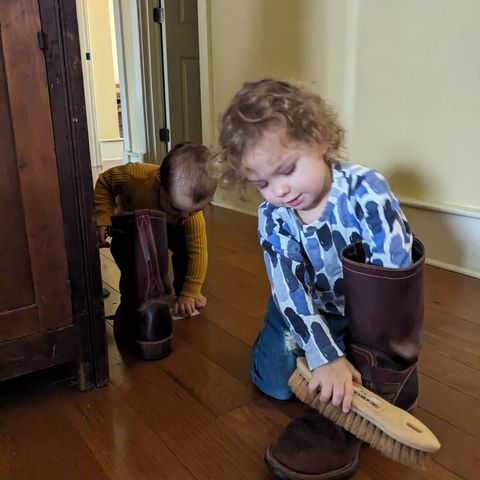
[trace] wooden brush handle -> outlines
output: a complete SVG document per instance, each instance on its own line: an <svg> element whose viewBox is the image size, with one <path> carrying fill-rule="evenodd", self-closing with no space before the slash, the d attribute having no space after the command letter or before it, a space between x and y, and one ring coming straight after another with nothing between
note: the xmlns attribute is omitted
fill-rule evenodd
<svg viewBox="0 0 480 480"><path fill-rule="evenodd" d="M421 422L407 411L403 410L388 402L361 385L354 383L352 404L351 410L367 420L391 437L408 446L430 453L439 450L440 444L438 440L432 432ZM309 369L304 357L297 357L297 368L306 381L310 381L312 377L312 373Z"/></svg>

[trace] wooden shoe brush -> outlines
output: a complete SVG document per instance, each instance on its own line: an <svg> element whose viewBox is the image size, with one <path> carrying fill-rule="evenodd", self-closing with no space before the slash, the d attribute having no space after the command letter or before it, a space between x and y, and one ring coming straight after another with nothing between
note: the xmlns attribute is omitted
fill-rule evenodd
<svg viewBox="0 0 480 480"><path fill-rule="evenodd" d="M319 392L310 392L308 385L312 375L304 357L298 357L297 362L297 368L289 379L289 385L296 396L303 402L307 404L361 440L369 444L386 456L396 461L415 468L424 469L426 460L430 454L439 450L440 444L437 438L425 425L412 415L388 402L361 385L354 383L353 397L350 411L345 414L342 410L341 406L337 407L330 402L321 401Z"/></svg>

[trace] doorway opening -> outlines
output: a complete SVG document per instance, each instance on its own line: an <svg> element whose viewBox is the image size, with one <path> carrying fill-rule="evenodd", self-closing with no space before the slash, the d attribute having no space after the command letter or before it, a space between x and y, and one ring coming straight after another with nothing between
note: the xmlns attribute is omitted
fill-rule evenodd
<svg viewBox="0 0 480 480"><path fill-rule="evenodd" d="M120 90L120 80L116 49L117 44L115 31L114 18L113 0L105 2L95 2L91 0L77 0L77 14L78 20L84 84L92 172L95 177L103 170L122 163L123 157L123 133L122 108Z"/></svg>
<svg viewBox="0 0 480 480"><path fill-rule="evenodd" d="M99 175L109 168L130 162L161 163L168 150L177 143L186 141L202 143L202 125L197 0L147 0L140 2L125 0L108 0L102 3L95 0L76 0L81 49L93 183L97 181ZM106 315L114 314L119 303L117 276L110 274L118 270L109 248L101 248L100 255ZM206 11L206 2L201 5Z"/></svg>
<svg viewBox="0 0 480 480"><path fill-rule="evenodd" d="M140 2L128 2L124 0L109 0L102 2L91 0L77 0L78 17L92 168L94 176L112 166L132 161L160 163L171 146L184 141L202 143L202 121L197 0L147 0Z"/></svg>

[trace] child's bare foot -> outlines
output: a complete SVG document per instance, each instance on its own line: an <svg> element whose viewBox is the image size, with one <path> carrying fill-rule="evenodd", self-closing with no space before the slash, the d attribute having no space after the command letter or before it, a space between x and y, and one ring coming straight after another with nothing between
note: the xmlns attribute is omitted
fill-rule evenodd
<svg viewBox="0 0 480 480"><path fill-rule="evenodd" d="M202 294L200 292L200 295L196 298L195 299L195 308L202 308L206 306L207 302L207 301L206 297Z"/></svg>

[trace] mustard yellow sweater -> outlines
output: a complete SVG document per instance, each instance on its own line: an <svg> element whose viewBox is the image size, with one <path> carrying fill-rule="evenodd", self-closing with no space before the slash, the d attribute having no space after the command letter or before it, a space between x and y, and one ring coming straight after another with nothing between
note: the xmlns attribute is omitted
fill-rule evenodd
<svg viewBox="0 0 480 480"><path fill-rule="evenodd" d="M159 165L144 163L129 163L111 168L100 175L95 186L95 199L96 221L97 225L111 225L111 216L120 211L130 211L147 208L158 210L162 210L159 199L159 191L155 184L155 178L159 169ZM183 225L185 229L188 263L185 281L181 295L198 298L206 275L208 258L206 227L205 220L202 212L198 212L183 221ZM172 220L167 217L167 221Z"/></svg>

